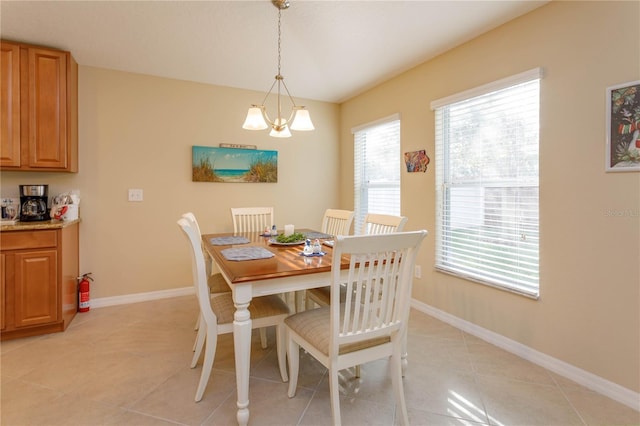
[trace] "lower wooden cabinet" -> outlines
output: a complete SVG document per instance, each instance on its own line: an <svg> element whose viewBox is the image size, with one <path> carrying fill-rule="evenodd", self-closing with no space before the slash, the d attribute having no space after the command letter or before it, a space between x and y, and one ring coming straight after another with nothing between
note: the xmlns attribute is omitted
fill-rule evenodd
<svg viewBox="0 0 640 426"><path fill-rule="evenodd" d="M78 250L78 223L57 229L1 232L1 255L2 303L1 334L2 340L19 337L29 336L59 331L64 331L77 312L77 277L79 273Z"/></svg>
<svg viewBox="0 0 640 426"><path fill-rule="evenodd" d="M15 277L14 286L14 327L22 327L52 323L58 320L57 306L58 302L57 276L57 249L52 249L21 252L15 253L14 258Z"/></svg>
<svg viewBox="0 0 640 426"><path fill-rule="evenodd" d="M4 253L1 253L0 256L0 313L0 330L5 330L5 288L6 284L5 275L6 266Z"/></svg>

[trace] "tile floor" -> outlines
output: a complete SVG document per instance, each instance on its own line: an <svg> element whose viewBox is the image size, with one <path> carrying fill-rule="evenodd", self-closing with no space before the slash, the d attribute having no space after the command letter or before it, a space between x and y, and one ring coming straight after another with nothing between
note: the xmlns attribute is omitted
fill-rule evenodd
<svg viewBox="0 0 640 426"><path fill-rule="evenodd" d="M233 425L235 421L235 382L232 336L220 336L213 374L202 401L196 404L193 399L201 368L189 369L195 333L193 329L197 304L192 296L96 309L77 315L66 332L3 342L1 346L1 424L5 426L28 425ZM409 368L404 384L410 421L416 425L640 425L640 413L417 311L412 311L409 338ZM270 347L263 351L255 332L251 360L250 405L252 425L331 425L327 375L325 369L308 356L301 356L301 373L296 398L290 399L286 396L287 386L279 380L274 344L274 333L269 331ZM363 365L361 378L357 380L349 369L342 372L341 394L342 420L345 425L396 425L392 388L386 370L386 360Z"/></svg>

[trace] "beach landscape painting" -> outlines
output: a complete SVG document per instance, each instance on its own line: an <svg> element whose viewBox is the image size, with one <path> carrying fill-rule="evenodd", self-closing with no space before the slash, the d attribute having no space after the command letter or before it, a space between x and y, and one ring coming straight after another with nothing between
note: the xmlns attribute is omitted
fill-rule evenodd
<svg viewBox="0 0 640 426"><path fill-rule="evenodd" d="M277 151L220 147L192 146L192 181L199 182L256 183L277 183Z"/></svg>

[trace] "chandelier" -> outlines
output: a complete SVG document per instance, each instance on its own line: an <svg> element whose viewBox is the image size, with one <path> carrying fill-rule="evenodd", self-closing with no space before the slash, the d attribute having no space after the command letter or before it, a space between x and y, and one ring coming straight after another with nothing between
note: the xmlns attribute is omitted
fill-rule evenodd
<svg viewBox="0 0 640 426"><path fill-rule="evenodd" d="M281 11L291 6L288 0L272 0L272 4L278 9L278 62L277 74L273 83L266 95L261 105L253 105L249 108L247 116L242 127L249 130L263 130L271 127L270 136L275 137L291 137L290 130L301 131L315 130L308 111L304 106L297 106L288 89L281 74ZM271 120L266 112L265 103L271 93L277 84L277 108L275 120ZM281 90L283 87L292 105L290 116L285 119L282 115Z"/></svg>

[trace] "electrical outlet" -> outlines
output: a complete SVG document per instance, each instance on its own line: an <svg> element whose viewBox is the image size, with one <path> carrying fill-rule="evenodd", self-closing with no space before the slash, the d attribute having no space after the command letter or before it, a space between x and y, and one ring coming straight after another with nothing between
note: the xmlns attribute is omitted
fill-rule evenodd
<svg viewBox="0 0 640 426"><path fill-rule="evenodd" d="M128 201L131 202L142 202L143 200L143 190L141 189L129 189L128 192Z"/></svg>
<svg viewBox="0 0 640 426"><path fill-rule="evenodd" d="M415 265L415 267L414 274L416 279L421 279L421 266L419 265Z"/></svg>

